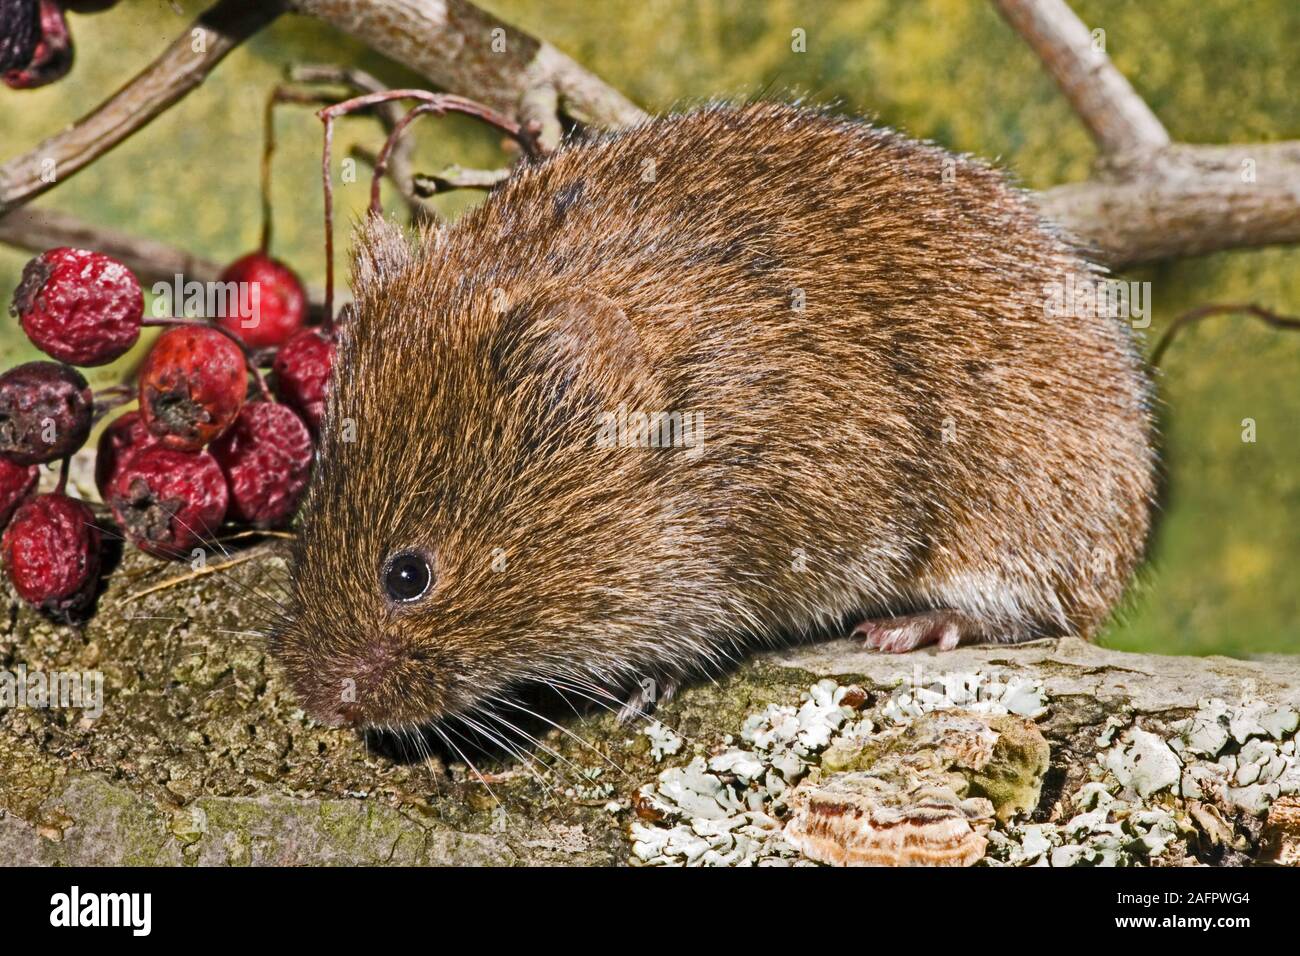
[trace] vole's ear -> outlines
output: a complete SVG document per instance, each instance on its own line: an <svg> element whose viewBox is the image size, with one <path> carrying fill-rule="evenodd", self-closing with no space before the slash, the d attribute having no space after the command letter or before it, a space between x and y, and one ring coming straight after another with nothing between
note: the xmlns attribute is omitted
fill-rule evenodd
<svg viewBox="0 0 1300 956"><path fill-rule="evenodd" d="M536 332L547 339L554 351L556 362L575 378L583 379L611 396L621 392L640 393L653 383L653 365L636 327L624 310L608 297L596 292L574 292L543 308L535 323Z"/></svg>
<svg viewBox="0 0 1300 956"><path fill-rule="evenodd" d="M652 358L633 321L615 301L595 291L567 290L536 302L521 304L507 316L493 357L512 390L527 382L540 387L545 401L554 406L579 403L611 408L625 402L651 407L659 388Z"/></svg>

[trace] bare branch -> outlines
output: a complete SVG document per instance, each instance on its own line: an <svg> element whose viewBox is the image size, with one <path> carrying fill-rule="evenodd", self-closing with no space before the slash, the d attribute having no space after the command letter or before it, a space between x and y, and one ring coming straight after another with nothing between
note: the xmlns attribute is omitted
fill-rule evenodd
<svg viewBox="0 0 1300 956"><path fill-rule="evenodd" d="M1088 29L1064 0L994 0L1001 14L1035 51L1103 152L1111 155L1162 149L1170 143L1169 135L1152 111L1110 60L1101 46L1095 43Z"/></svg>
<svg viewBox="0 0 1300 956"><path fill-rule="evenodd" d="M281 6L272 0L220 0L204 13L153 62L95 110L30 151L0 166L0 215L52 188L118 145L195 88L233 48L279 16ZM202 50L194 50L202 39Z"/></svg>
<svg viewBox="0 0 1300 956"><path fill-rule="evenodd" d="M389 88L371 74L361 69L330 64L298 64L289 68L288 74L291 81L302 84L335 85L346 86L360 93L382 92ZM405 111L396 103L389 102L378 106L377 110L394 124Z"/></svg>
<svg viewBox="0 0 1300 956"><path fill-rule="evenodd" d="M262 250L269 248L271 215L270 194L270 172L275 140L273 112L276 106L287 104L326 107L347 99L355 93L379 93L388 90L385 85L365 71L329 65L295 66L288 71L293 83L277 85L268 100L264 118L265 133L262 169L263 227ZM414 192L414 176L410 156L413 139L401 138L394 144L384 172L401 193L413 223L441 221L434 207ZM372 113L378 117L385 130L391 132L403 117L404 111L396 101L376 103L360 113ZM355 143L350 150L351 155L373 166L377 160L377 152ZM331 91L327 86L342 87Z"/></svg>
<svg viewBox="0 0 1300 956"><path fill-rule="evenodd" d="M331 156L335 121L343 116L387 102L412 99L418 104L406 112L393 130L376 158L369 211L372 216L382 214L380 199L380 181L392 150L410 122L427 113L442 116L452 113L472 117L510 136L530 161L540 158L545 153L538 137L541 130L535 122L520 123L482 103L456 94L434 93L421 89L409 88L365 94L321 109L316 113L323 123L322 178L324 206L326 277L324 312L327 331L334 322L334 218Z"/></svg>
<svg viewBox="0 0 1300 956"><path fill-rule="evenodd" d="M1039 206L1047 217L1056 221L1092 247L1094 258L1112 268L1231 249L1300 242L1300 140L1279 143L1223 146L1175 145L1148 160L1113 169L1098 178L1052 188L1038 195Z"/></svg>
<svg viewBox="0 0 1300 956"><path fill-rule="evenodd" d="M549 149L558 142L560 129L556 118L537 115L552 98L565 113L584 123L604 128L631 125L646 118L646 114L621 94L554 47L503 22L465 0L287 0L290 10L322 19L382 53L419 72L443 90L475 98L504 114L542 122L542 144Z"/></svg>
<svg viewBox="0 0 1300 956"><path fill-rule="evenodd" d="M1158 366L1163 356L1179 332L1187 327L1208 317L1229 314L1241 314L1250 315L1262 321L1270 327L1281 330L1300 330L1300 318L1285 316L1257 304L1208 304L1190 310L1177 317L1165 330L1153 350L1149 361L1152 366Z"/></svg>
<svg viewBox="0 0 1300 956"><path fill-rule="evenodd" d="M510 177L512 170L507 168L491 169L474 169L453 165L433 174L417 174L413 183L416 194L422 196L429 196L459 189L473 189L490 190Z"/></svg>
<svg viewBox="0 0 1300 956"><path fill-rule="evenodd" d="M287 104L321 106L326 105L333 100L327 92L304 88L288 84L278 84L272 90L265 103L263 111L263 141L260 168L261 234L259 249L265 255L269 253L273 237L274 210L272 200L272 177L277 140L275 123L277 107Z"/></svg>
<svg viewBox="0 0 1300 956"><path fill-rule="evenodd" d="M1223 147L1170 147L1167 132L1103 52L1093 53L1091 34L1062 0L996 0L1009 21L1032 43L1108 154L1103 177L1050 190L1040 196L1043 211L1094 247L1096 259L1113 267L1233 248L1300 241L1300 164L1293 143ZM540 121L557 96L559 106L574 117L599 127L619 127L645 118L640 109L555 50L459 0L290 0L291 8L323 18L429 77L445 89L477 97L509 114ZM417 191L487 184L419 176ZM499 30L504 52L492 52L493 30ZM553 145L554 130L544 123L543 144ZM1254 159L1254 182L1243 164ZM1137 165L1138 156L1150 158L1150 165Z"/></svg>
<svg viewBox="0 0 1300 956"><path fill-rule="evenodd" d="M0 242L37 253L59 246L87 248L110 255L127 265L146 287L160 281L171 282L177 274L202 282L215 281L222 270L220 264L157 241L90 224L58 210L28 207L12 211L0 217Z"/></svg>

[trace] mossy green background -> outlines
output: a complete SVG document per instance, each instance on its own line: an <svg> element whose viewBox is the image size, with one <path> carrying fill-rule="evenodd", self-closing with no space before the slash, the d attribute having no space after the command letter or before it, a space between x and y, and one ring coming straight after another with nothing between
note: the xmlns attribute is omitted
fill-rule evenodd
<svg viewBox="0 0 1300 956"><path fill-rule="evenodd" d="M1028 49L983 0L821 0L817 2L484 0L497 15L548 39L654 112L722 96L803 95L1000 162L1026 185L1039 189L1087 175L1096 150ZM1123 613L1102 639L1109 646L1182 654L1300 651L1300 335L1275 332L1244 318L1224 316L1192 329L1169 352L1159 386L1167 489L1149 563ZM425 85L417 78L319 23L288 16L232 54L198 91L100 161L38 202L227 261L255 246L257 234L261 102L288 63L355 63L394 83ZM1216 143L1300 138L1295 66L1300 63L1300 6L1290 0L1075 0L1084 22L1105 29L1107 50L1177 139ZM126 0L109 13L71 18L78 60L69 78L43 91L0 93L0 152L14 156L87 111L187 27L202 4ZM1228 253L1131 271L1124 277L1151 282L1154 311L1148 343L1185 308L1212 301L1253 301L1300 314L1300 248ZM276 251L318 286L323 280L318 122L303 108L285 107L278 120L282 146L275 161ZM495 136L454 118L418 127L418 167L431 171L448 162L486 166L502 160ZM34 356L10 319L0 335L0 368ZM378 145L377 126L361 117L343 124L338 156L354 141ZM0 248L0 297L8 299L27 255ZM339 185L344 221L363 210L368 177L363 166L358 183ZM807 52L791 52L791 33L806 30ZM1242 441L1243 418L1256 422L1256 442ZM114 379L111 367L95 373L97 383ZM472 197L446 200L452 213Z"/></svg>

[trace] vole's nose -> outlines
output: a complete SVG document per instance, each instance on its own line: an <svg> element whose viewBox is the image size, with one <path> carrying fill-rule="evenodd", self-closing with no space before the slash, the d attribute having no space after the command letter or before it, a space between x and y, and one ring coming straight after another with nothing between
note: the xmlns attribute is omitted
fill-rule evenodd
<svg viewBox="0 0 1300 956"><path fill-rule="evenodd" d="M362 726L367 722L364 703L369 696L373 696L389 677L394 667L404 657L401 648L388 638L378 638L368 645L352 664L353 671L349 676L354 696L339 703L334 712L337 721L355 727Z"/></svg>
<svg viewBox="0 0 1300 956"><path fill-rule="evenodd" d="M359 661L357 677L358 685L373 686L383 681L401 655L400 649L388 640L382 638L374 641L366 648Z"/></svg>

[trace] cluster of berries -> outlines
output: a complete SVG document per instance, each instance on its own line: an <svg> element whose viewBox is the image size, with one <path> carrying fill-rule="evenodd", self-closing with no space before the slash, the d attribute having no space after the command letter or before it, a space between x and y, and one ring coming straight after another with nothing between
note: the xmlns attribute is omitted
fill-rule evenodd
<svg viewBox="0 0 1300 956"><path fill-rule="evenodd" d="M92 13L107 9L115 4L116 0L0 0L0 77L7 86L14 89L34 88L48 84L64 76L71 67L73 59L73 44L64 12Z"/></svg>
<svg viewBox="0 0 1300 956"><path fill-rule="evenodd" d="M307 324L306 296L295 273L260 251L243 257L222 273L221 283L257 284L258 315L228 314L212 320L144 317L141 285L129 268L103 253L57 247L28 262L11 307L31 342L56 361L32 361L0 375L0 522L4 565L20 597L47 610L65 614L83 608L93 594L100 563L101 535L90 507L65 493L69 457L85 444L95 420L110 408L138 398L138 409L119 416L103 430L95 453L95 482L122 536L145 552L164 558L186 558L226 520L261 530L280 526L292 518L309 478L334 352L333 331ZM77 368L108 364L128 352L146 325L166 326L137 372L135 385L109 388L95 396ZM39 465L62 460L64 470L56 492L35 495ZM272 367L269 387L258 365Z"/></svg>

